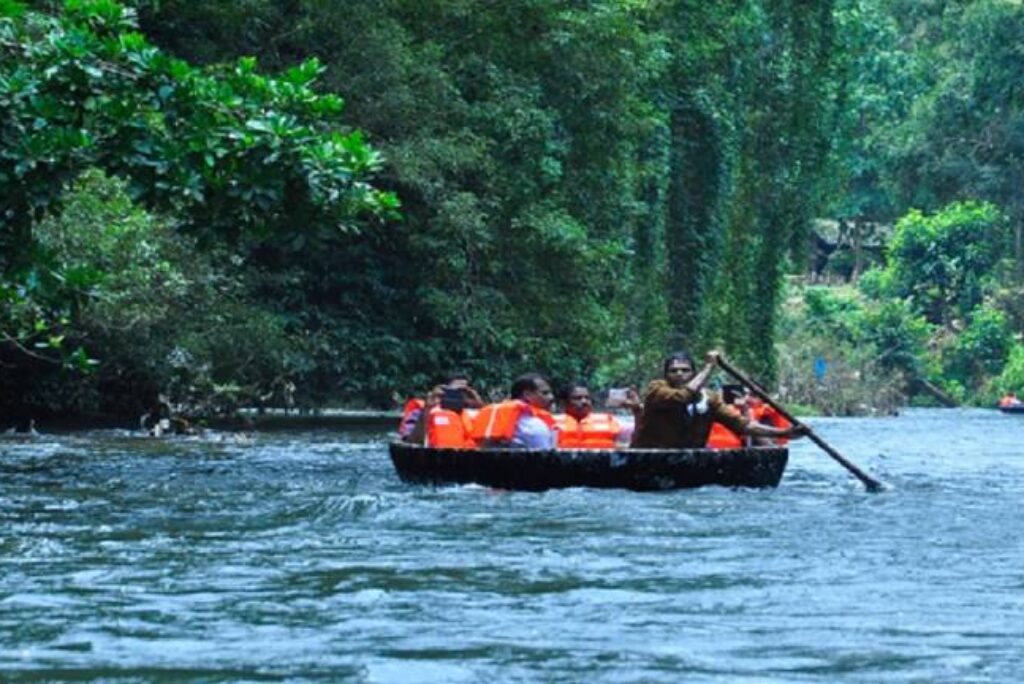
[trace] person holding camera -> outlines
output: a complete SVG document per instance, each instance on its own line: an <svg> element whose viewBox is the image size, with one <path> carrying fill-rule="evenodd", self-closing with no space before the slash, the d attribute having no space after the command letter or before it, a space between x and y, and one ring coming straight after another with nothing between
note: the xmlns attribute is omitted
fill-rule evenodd
<svg viewBox="0 0 1024 684"><path fill-rule="evenodd" d="M568 386L563 396L565 412L553 416L559 428L558 441L558 448L567 449L612 449L618 446L628 446L630 431L625 427L610 413L593 412L593 402L588 386L580 381ZM629 406L638 404L639 398L634 389L625 390L620 405Z"/></svg>
<svg viewBox="0 0 1024 684"><path fill-rule="evenodd" d="M446 378L444 384L435 386L418 406L409 402L399 433L403 441L437 447L462 448L473 446L470 434L472 420L483 404L479 394L469 383L468 379L464 374L454 373Z"/></svg>

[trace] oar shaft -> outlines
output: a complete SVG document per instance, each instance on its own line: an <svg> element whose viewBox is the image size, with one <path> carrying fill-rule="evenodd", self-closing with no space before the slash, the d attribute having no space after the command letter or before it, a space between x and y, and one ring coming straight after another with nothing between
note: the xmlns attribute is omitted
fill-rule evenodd
<svg viewBox="0 0 1024 684"><path fill-rule="evenodd" d="M836 450L819 437L811 428L794 416L774 400L763 387L753 381L723 358L719 357L718 364L721 368L748 387L758 396L794 425L801 425L806 429L808 438L844 467L864 484L869 491L879 491L883 489L882 483L868 475L858 467L844 457Z"/></svg>

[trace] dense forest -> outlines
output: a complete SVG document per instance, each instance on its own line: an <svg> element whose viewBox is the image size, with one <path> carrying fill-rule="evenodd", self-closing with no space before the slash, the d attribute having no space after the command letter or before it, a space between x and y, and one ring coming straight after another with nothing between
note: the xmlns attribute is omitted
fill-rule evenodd
<svg viewBox="0 0 1024 684"><path fill-rule="evenodd" d="M177 0L0 2L0 414L137 414L159 391L193 414L206 415L252 404L386 406L460 368L486 391L500 392L517 373L539 368L560 382L581 377L602 385L641 382L658 372L658 359L673 348L724 348L734 360L802 405L837 414L892 409L909 400L989 403L1003 389L1024 389L1024 68L1024 5L1008 0L353 0Z"/></svg>

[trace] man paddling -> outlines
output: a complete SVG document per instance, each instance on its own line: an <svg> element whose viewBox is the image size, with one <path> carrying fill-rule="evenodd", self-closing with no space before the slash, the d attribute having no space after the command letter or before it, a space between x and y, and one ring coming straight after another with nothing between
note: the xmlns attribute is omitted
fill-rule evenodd
<svg viewBox="0 0 1024 684"><path fill-rule="evenodd" d="M801 425L779 428L768 426L743 416L726 405L718 394L705 392L704 386L718 363L719 352L713 350L707 354L705 366L695 373L695 363L688 352L677 352L666 358L663 365L663 378L651 382L646 391L632 442L633 448L700 448L705 446L713 422L718 421L738 434L774 438L796 438L807 434L806 428Z"/></svg>

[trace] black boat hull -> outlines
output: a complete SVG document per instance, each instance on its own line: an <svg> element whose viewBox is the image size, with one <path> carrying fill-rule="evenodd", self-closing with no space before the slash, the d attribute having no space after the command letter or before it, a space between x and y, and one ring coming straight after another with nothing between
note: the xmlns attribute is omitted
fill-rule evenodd
<svg viewBox="0 0 1024 684"><path fill-rule="evenodd" d="M533 491L570 487L621 488L637 491L653 491L714 485L757 488L776 487L780 482L788 460L788 450L783 447L764 447L716 450L708 449L676 450L646 449L599 450L453 449L432 448L393 441L389 448L392 461L400 477L407 482L423 484L476 484L503 489Z"/></svg>

